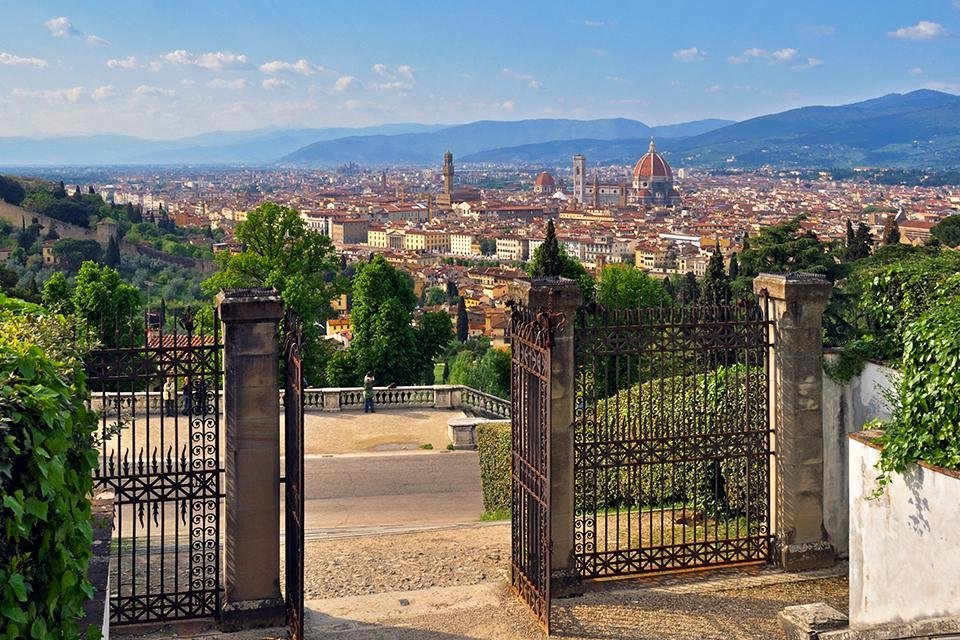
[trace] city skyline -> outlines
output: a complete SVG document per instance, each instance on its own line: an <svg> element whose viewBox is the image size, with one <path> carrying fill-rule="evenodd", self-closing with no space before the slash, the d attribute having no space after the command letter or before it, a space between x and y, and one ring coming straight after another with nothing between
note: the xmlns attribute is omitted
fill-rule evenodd
<svg viewBox="0 0 960 640"><path fill-rule="evenodd" d="M824 2L773 8L757 1L731 4L689 3L683 12L664 6L639 8L599 2L588 8L565 4L452 6L432 2L327 4L251 2L98 3L83 8L61 0L43 3L12 2L0 33L0 136L113 133L167 139L211 131L276 126L362 126L401 122L452 124L487 119L629 117L654 125L706 118L742 119L810 104L840 104L887 93L927 88L960 93L960 76L951 64L957 51L955 34L960 31L960 2L874 3L872 11Z"/></svg>

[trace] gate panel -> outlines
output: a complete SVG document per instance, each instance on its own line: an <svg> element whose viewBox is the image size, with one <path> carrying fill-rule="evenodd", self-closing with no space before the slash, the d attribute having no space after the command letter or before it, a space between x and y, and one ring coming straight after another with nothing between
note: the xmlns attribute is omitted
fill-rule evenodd
<svg viewBox="0 0 960 640"><path fill-rule="evenodd" d="M189 308L169 320L163 306L159 314L150 314L148 331L121 331L114 321L114 331L99 336L100 347L87 353L86 361L92 408L100 412L101 463L93 475L97 487L115 493L114 567L111 571L110 615L113 624L156 622L219 616L221 600L220 541L222 464L220 431L222 352L218 319L215 314L209 327L196 322Z"/></svg>
<svg viewBox="0 0 960 640"><path fill-rule="evenodd" d="M284 410L285 422L285 597L290 640L302 640L304 632L304 467L304 389L301 353L302 335L298 318L292 310L288 310L284 319L285 333L284 347L285 365Z"/></svg>
<svg viewBox="0 0 960 640"><path fill-rule="evenodd" d="M551 551L550 494L550 414L551 328L549 319L545 316L534 318L526 311L518 309L511 314L510 337L512 348L511 371L511 425L512 526L511 531L512 553L511 573L513 590L530 608L548 635L550 628L550 583Z"/></svg>
<svg viewBox="0 0 960 640"><path fill-rule="evenodd" d="M770 424L768 405L768 323L758 305L580 311L575 331L576 373L575 442L575 554L580 575L590 578L768 560L770 556L769 512Z"/></svg>

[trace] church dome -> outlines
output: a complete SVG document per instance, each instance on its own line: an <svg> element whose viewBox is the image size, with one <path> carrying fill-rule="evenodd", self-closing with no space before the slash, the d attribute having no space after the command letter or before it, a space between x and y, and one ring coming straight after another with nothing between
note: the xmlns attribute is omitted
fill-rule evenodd
<svg viewBox="0 0 960 640"><path fill-rule="evenodd" d="M538 174L534 182L534 186L539 187L554 187L556 183L554 179L550 174L544 171Z"/></svg>
<svg viewBox="0 0 960 640"><path fill-rule="evenodd" d="M672 171L669 165L660 154L656 151L654 141L651 139L648 152L638 160L634 168L633 173L634 181L643 181L657 179L672 179Z"/></svg>

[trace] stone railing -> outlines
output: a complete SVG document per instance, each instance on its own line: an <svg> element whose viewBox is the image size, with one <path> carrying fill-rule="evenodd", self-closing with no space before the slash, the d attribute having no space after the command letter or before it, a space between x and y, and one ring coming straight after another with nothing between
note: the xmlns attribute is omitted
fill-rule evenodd
<svg viewBox="0 0 960 640"><path fill-rule="evenodd" d="M511 401L461 385L434 385L426 386L375 387L374 403L379 408L426 408L467 410L489 418L509 418ZM163 410L162 393L157 391L146 392L92 393L91 408L96 411L107 409L110 416L159 416ZM304 390L304 403L306 411L335 411L361 409L363 405L363 389L359 387L344 388L309 388ZM180 409L183 397L178 393L175 406ZM281 389L279 395L282 403L284 393Z"/></svg>

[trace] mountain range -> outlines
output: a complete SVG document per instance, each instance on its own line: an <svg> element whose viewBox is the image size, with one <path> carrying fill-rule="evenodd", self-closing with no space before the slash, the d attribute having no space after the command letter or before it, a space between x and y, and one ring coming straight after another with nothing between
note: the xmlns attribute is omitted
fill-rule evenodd
<svg viewBox="0 0 960 640"><path fill-rule="evenodd" d="M458 163L487 163L565 167L576 152L586 155L591 164L629 164L646 152L650 137L657 138L657 147L674 166L750 168L761 167L872 167L960 168L960 96L932 90L920 90L837 106L809 106L738 122L713 119L651 127L639 121L621 118L591 120L539 119L515 121L482 121L458 125L394 124L360 128L298 128L209 133L184 139L159 141L109 135L49 138L0 138L0 165L95 165L118 164L159 165L245 165L334 166L352 162L365 165L439 165L443 152L452 150Z"/></svg>

